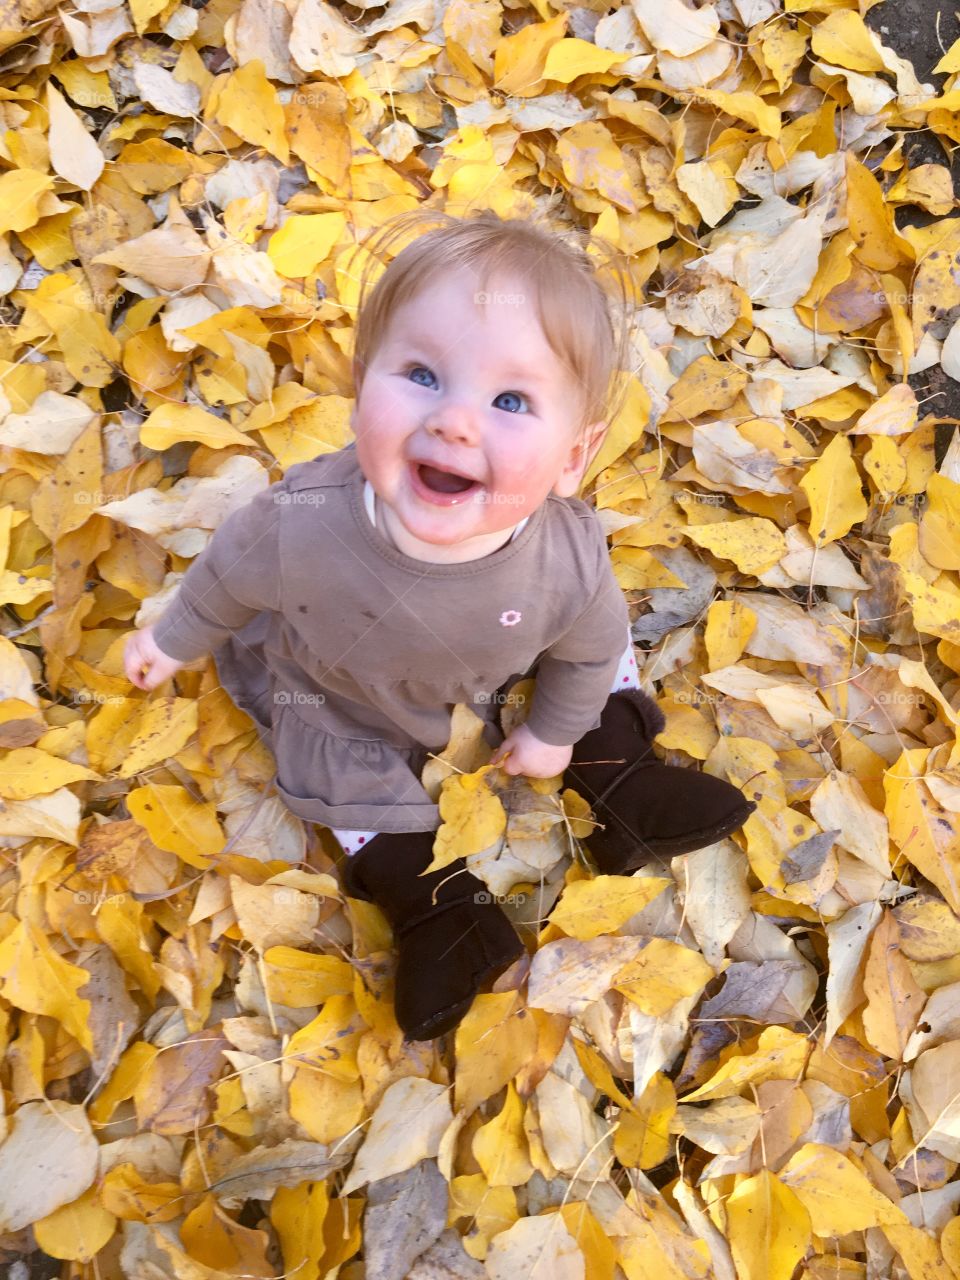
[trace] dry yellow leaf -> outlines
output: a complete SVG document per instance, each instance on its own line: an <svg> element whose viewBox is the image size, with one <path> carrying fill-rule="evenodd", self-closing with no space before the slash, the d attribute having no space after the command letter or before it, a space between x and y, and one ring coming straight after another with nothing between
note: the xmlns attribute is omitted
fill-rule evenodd
<svg viewBox="0 0 960 1280"><path fill-rule="evenodd" d="M854 525L865 518L868 508L861 491L861 483L849 442L843 436L835 435L817 460L807 471L800 483L810 503L809 532L818 546L832 542L846 535Z"/></svg>

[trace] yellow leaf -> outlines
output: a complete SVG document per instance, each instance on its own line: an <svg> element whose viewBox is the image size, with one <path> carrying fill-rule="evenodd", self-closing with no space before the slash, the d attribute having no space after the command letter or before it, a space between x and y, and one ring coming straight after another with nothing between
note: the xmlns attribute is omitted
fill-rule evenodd
<svg viewBox="0 0 960 1280"><path fill-rule="evenodd" d="M668 695L657 702L667 718L666 728L656 737L656 742L668 750L682 750L694 759L706 760L717 741L717 731L704 717L698 706L706 707L711 696L694 688L681 694L679 701Z"/></svg>
<svg viewBox="0 0 960 1280"><path fill-rule="evenodd" d="M27 799L36 795L47 794L70 783L88 779L100 780L96 772L33 747L24 747L9 751L0 761L0 796L10 799Z"/></svg>
<svg viewBox="0 0 960 1280"><path fill-rule="evenodd" d="M448 1223L452 1224L465 1217L475 1229L485 1246L486 1240L509 1228L518 1218L516 1194L511 1187L490 1188L481 1173L453 1177L449 1185ZM465 1243L473 1237L464 1237Z"/></svg>
<svg viewBox="0 0 960 1280"><path fill-rule="evenodd" d="M876 177L847 150L846 160L847 194L846 209L850 232L856 243L855 256L867 267L882 271L892 271L903 263L912 261L913 253L909 244L897 232L892 207L885 203L882 190Z"/></svg>
<svg viewBox="0 0 960 1280"><path fill-rule="evenodd" d="M868 505L862 494L860 476L853 459L851 445L844 435L834 435L820 457L807 471L799 483L810 503L809 530L818 547L839 539L849 532L853 525L867 517Z"/></svg>
<svg viewBox="0 0 960 1280"><path fill-rule="evenodd" d="M709 356L701 356L692 362L670 388L668 407L659 419L661 423L687 421L709 411L716 413L731 406L746 386L748 378L746 373L733 364L721 361Z"/></svg>
<svg viewBox="0 0 960 1280"><path fill-rule="evenodd" d="M718 558L732 561L742 573L759 575L776 566L787 550L786 539L773 521L757 517L697 525L688 525L684 532L691 541L705 548Z"/></svg>
<svg viewBox="0 0 960 1280"><path fill-rule="evenodd" d="M950 1220L944 1228L940 1242L943 1254L950 1267L956 1276L960 1276L960 1214Z"/></svg>
<svg viewBox="0 0 960 1280"><path fill-rule="evenodd" d="M903 435L913 430L916 422L916 393L909 383L898 383L871 405L865 413L861 413L858 422L847 431L846 435Z"/></svg>
<svg viewBox="0 0 960 1280"><path fill-rule="evenodd" d="M283 1256L283 1273L287 1280L321 1280L320 1261L325 1251L323 1225L329 1208L330 1192L326 1182L301 1182L295 1187L280 1186L274 1194L270 1206L270 1220L279 1238Z"/></svg>
<svg viewBox="0 0 960 1280"><path fill-rule="evenodd" d="M621 545L614 548L611 557L615 575L622 591L646 590L653 588L682 588L687 584L645 549Z"/></svg>
<svg viewBox="0 0 960 1280"><path fill-rule="evenodd" d="M318 1005L333 995L348 995L353 989L353 970L348 962L338 956L310 953L284 945L273 945L264 950L262 971L266 992L272 1001L295 1008L306 1008Z"/></svg>
<svg viewBox="0 0 960 1280"><path fill-rule="evenodd" d="M140 426L140 441L147 448L159 451L165 450L182 441L193 441L214 449L237 445L249 446L250 438L223 420L195 405L177 404L165 404L157 407Z"/></svg>
<svg viewBox="0 0 960 1280"><path fill-rule="evenodd" d="M455 1097L457 1109L469 1114L483 1101L497 1092L515 1076L537 1050L537 1027L531 1014L517 993L511 992L478 994L456 1031L455 1047L457 1063Z"/></svg>
<svg viewBox="0 0 960 1280"><path fill-rule="evenodd" d="M714 601L708 608L704 639L708 657L708 669L712 672L737 663L742 655L746 642L754 632L757 624L757 616L741 599L730 601Z"/></svg>
<svg viewBox="0 0 960 1280"><path fill-rule="evenodd" d="M543 70L550 48L561 40L569 19L564 11L545 22L531 22L516 32L496 41L494 57L494 87L502 94L521 94L543 78Z"/></svg>
<svg viewBox="0 0 960 1280"><path fill-rule="evenodd" d="M3 979L2 996L17 1008L34 1013L48 1015L57 1021L90 1053L93 1049L93 1039L89 1024L90 1002L77 996L77 992L90 981L90 972L68 962L54 951L47 937L35 924L26 920L18 923L14 930L0 942L0 975Z"/></svg>
<svg viewBox="0 0 960 1280"><path fill-rule="evenodd" d="M587 1203L582 1201L573 1201L560 1205L559 1212L569 1234L576 1242L584 1258L585 1270L585 1280L614 1280L616 1264L616 1250L612 1241L602 1227Z"/></svg>
<svg viewBox="0 0 960 1280"><path fill-rule="evenodd" d="M224 1069L223 1052L228 1043L217 1024L165 1046L145 1068L134 1089L133 1098L139 1128L163 1135L177 1135L192 1132L207 1123L211 1111L212 1087Z"/></svg>
<svg viewBox="0 0 960 1280"><path fill-rule="evenodd" d="M697 92L699 97L715 106L720 110L738 119L744 120L764 136L775 139L780 138L781 128L781 116L779 110L765 102L756 94L745 92L725 92L700 87Z"/></svg>
<svg viewBox="0 0 960 1280"><path fill-rule="evenodd" d="M359 1042L366 1029L365 1023L359 1015L352 995L331 996L316 1017L290 1037L285 1047L284 1057L297 1065L326 1073L340 1081L351 1083L359 1079L359 1071L356 1054Z"/></svg>
<svg viewBox="0 0 960 1280"><path fill-rule="evenodd" d="M906 481L907 473L906 463L899 452L893 439L885 434L872 437L870 448L863 460L864 469L873 482L878 492L884 500L888 500L895 495Z"/></svg>
<svg viewBox="0 0 960 1280"><path fill-rule="evenodd" d="M351 1132L363 1120L366 1111L362 1083L358 1080L343 1080L311 1067L297 1068L289 1085L289 1105L291 1117L317 1142L331 1143Z"/></svg>
<svg viewBox="0 0 960 1280"><path fill-rule="evenodd" d="M31 504L31 512L35 523L52 542L79 528L87 522L99 500L97 496L102 482L102 454L99 418L95 418L78 436L57 466L35 489Z"/></svg>
<svg viewBox="0 0 960 1280"><path fill-rule="evenodd" d="M182 787L165 784L149 784L129 791L126 800L130 814L146 831L154 844L175 854L189 864L203 870L211 865L210 858L224 848L225 838L216 817L215 804L198 802Z"/></svg>
<svg viewBox="0 0 960 1280"><path fill-rule="evenodd" d="M960 484L941 473L936 473L931 476L926 489L927 499L920 522L919 535L919 548L925 560L937 568L956 570L960 569Z"/></svg>
<svg viewBox="0 0 960 1280"><path fill-rule="evenodd" d="M580 939L590 939L606 933L613 933L635 914L656 898L672 882L663 878L600 875L592 879L577 881L566 886L559 903L550 916L550 922L572 937Z"/></svg>
<svg viewBox="0 0 960 1280"><path fill-rule="evenodd" d="M643 1012L652 1016L663 1016L679 999L698 993L715 975L714 969L700 953L666 939L654 937L649 939L643 949L617 973L614 984L615 988L636 1004Z"/></svg>
<svg viewBox="0 0 960 1280"><path fill-rule="evenodd" d="M441 822L434 845L434 858L421 875L441 869L457 859L484 851L503 835L506 828L506 813L500 800L490 789L485 777L491 766L483 766L472 774L453 775L443 781L439 803Z"/></svg>
<svg viewBox="0 0 960 1280"><path fill-rule="evenodd" d="M212 1194L206 1196L197 1207L188 1213L180 1227L180 1236L187 1254L202 1264L232 1274L243 1274L254 1280L271 1280L276 1273L265 1255L271 1241L266 1231L249 1228L233 1220L221 1207Z"/></svg>
<svg viewBox="0 0 960 1280"><path fill-rule="evenodd" d="M604 469L597 475L594 487L597 507L601 509L619 506L628 500L643 500L651 498L655 493L658 479L663 469L663 462L654 452L626 458L616 465Z"/></svg>
<svg viewBox="0 0 960 1280"><path fill-rule="evenodd" d="M626 1167L646 1169L654 1168L665 1161L671 1148L671 1122L677 1110L676 1094L672 1081L660 1072L655 1072L643 1092L632 1104L621 1111L614 1136L614 1149L618 1160Z"/></svg>
<svg viewBox="0 0 960 1280"><path fill-rule="evenodd" d="M946 1249L941 1238L940 1248L929 1231L908 1223L896 1224L883 1224L881 1229L892 1247L899 1253L910 1280L955 1280L956 1271L945 1259Z"/></svg>
<svg viewBox="0 0 960 1280"><path fill-rule="evenodd" d="M141 705L141 717L123 763L117 771L120 777L129 778L176 755L197 729L199 710L196 700L176 697L159 697Z"/></svg>
<svg viewBox="0 0 960 1280"><path fill-rule="evenodd" d="M159 13L166 7L162 0L131 0L130 8L134 21L136 31L138 35L142 35L151 19Z"/></svg>
<svg viewBox="0 0 960 1280"><path fill-rule="evenodd" d="M523 1122L524 1107L513 1084L509 1082L504 1103L498 1115L475 1132L472 1145L473 1153L490 1187L526 1185L534 1171L529 1157Z"/></svg>
<svg viewBox="0 0 960 1280"><path fill-rule="evenodd" d="M148 1222L165 1222L181 1216L183 1196L179 1183L168 1181L148 1182L134 1164L129 1162L117 1165L108 1171L103 1180L100 1197L103 1207L117 1217L127 1221Z"/></svg>
<svg viewBox="0 0 960 1280"><path fill-rule="evenodd" d="M319 455L340 449L350 441L352 434L349 423L350 403L346 398L330 394L311 398L309 402L282 414L282 420L262 426L259 430L265 445L284 469L302 461L307 461ZM251 430L255 409L245 424ZM282 385L277 392L285 390Z"/></svg>
<svg viewBox="0 0 960 1280"><path fill-rule="evenodd" d="M276 158L285 166L289 164L289 149L286 138L284 113L274 88L266 76L263 60L255 57L231 73L220 91L216 106L216 118L244 140L256 146L261 146Z"/></svg>
<svg viewBox="0 0 960 1280"><path fill-rule="evenodd" d="M726 1202L725 1209L730 1242L739 1280L789 1280L811 1242L811 1222L809 1213L795 1192L768 1170L739 1183Z"/></svg>
<svg viewBox="0 0 960 1280"><path fill-rule="evenodd" d="M231 897L241 935L262 954L269 948L280 945L292 947L309 944L314 936L319 917L319 903L313 894L300 892L297 888L275 883L251 884L238 875L229 876Z"/></svg>
<svg viewBox="0 0 960 1280"><path fill-rule="evenodd" d="M277 270L287 278L302 278L314 272L320 263L325 262L342 235L346 224L346 217L342 212L290 216L278 231L271 236L267 246L267 251Z"/></svg>
<svg viewBox="0 0 960 1280"><path fill-rule="evenodd" d="M809 1214L814 1235L825 1237L843 1236L850 1232L881 1225L906 1225L907 1220L904 1212L873 1186L867 1177L847 1156L823 1144L807 1143L794 1154L780 1172L780 1181L795 1193Z"/></svg>
<svg viewBox="0 0 960 1280"><path fill-rule="evenodd" d="M113 111L117 111L117 103L111 88L109 78L106 71L93 72L80 58L72 61L61 61L53 72L54 77L61 85L72 100L85 110L94 107L106 107Z"/></svg>
<svg viewBox="0 0 960 1280"><path fill-rule="evenodd" d="M760 43L764 62L776 80L781 93L787 87L795 70L800 63L806 50L807 35L801 29L793 29L784 22L769 24L763 28Z"/></svg>
<svg viewBox="0 0 960 1280"><path fill-rule="evenodd" d="M800 1079L812 1045L807 1037L782 1027L768 1027L761 1033L758 1045L754 1052L732 1057L720 1066L710 1079L684 1098L685 1102L731 1097L738 1094L746 1084L755 1084L774 1079Z"/></svg>
<svg viewBox="0 0 960 1280"><path fill-rule="evenodd" d="M121 965L135 980L144 993L152 1000L161 986L161 980L151 952L143 935L148 922L144 920L144 906L127 894L112 894L99 904L96 919L98 933L114 954Z"/></svg>
<svg viewBox="0 0 960 1280"><path fill-rule="evenodd" d="M636 0L633 7L636 17L653 47L678 57L685 57L699 51L712 44L719 31L719 17L714 7L710 6L699 9L689 9L679 0Z"/></svg>
<svg viewBox="0 0 960 1280"><path fill-rule="evenodd" d="M642 203L616 140L608 128L597 119L574 124L562 133L557 143L556 152L564 175L569 182L596 192L600 197L628 213L636 212Z"/></svg>
<svg viewBox="0 0 960 1280"><path fill-rule="evenodd" d="M931 585L918 574L902 568L900 574L904 593L913 611L913 620L917 631L937 636L954 644L960 643L960 592Z"/></svg>
<svg viewBox="0 0 960 1280"><path fill-rule="evenodd" d="M64 362L74 377L86 387L105 387L115 379L121 351L118 339L110 329L103 314L53 296L40 295L31 304L41 314L55 336L62 350Z"/></svg>
<svg viewBox="0 0 960 1280"><path fill-rule="evenodd" d="M715 226L733 207L740 197L740 190L729 169L721 162L700 161L679 165L676 174L676 182L681 191L695 204L703 219L710 226Z"/></svg>
<svg viewBox="0 0 960 1280"><path fill-rule="evenodd" d="M154 1045L139 1040L134 1042L125 1050L106 1085L90 1106L89 1113L91 1121L97 1125L104 1125L109 1122L116 1107L119 1103L132 1097L141 1078L154 1061L159 1051Z"/></svg>
<svg viewBox="0 0 960 1280"><path fill-rule="evenodd" d="M555 80L567 84L582 75L605 73L613 66L627 58L629 54L601 47L590 41L577 38L564 38L550 46L541 74L544 80Z"/></svg>
<svg viewBox="0 0 960 1280"><path fill-rule="evenodd" d="M438 1155L442 1137L453 1119L447 1086L418 1077L404 1077L389 1084L376 1107L364 1140L340 1193L345 1195L368 1182L406 1171L424 1159Z"/></svg>
<svg viewBox="0 0 960 1280"><path fill-rule="evenodd" d="M814 53L826 61L855 71L868 72L880 72L886 68L877 46L876 37L872 35L859 13L844 10L828 14L819 25L814 28L811 42Z"/></svg>
<svg viewBox="0 0 960 1280"><path fill-rule="evenodd" d="M0 176L0 235L13 230L19 232L34 226L40 217L38 206L42 196L54 187L53 177L32 169L15 169Z"/></svg>
<svg viewBox="0 0 960 1280"><path fill-rule="evenodd" d="M58 1209L32 1224L37 1243L44 1253L54 1258L87 1263L104 1247L114 1234L117 1221L115 1215L101 1205L98 1188L94 1186L73 1202Z"/></svg>

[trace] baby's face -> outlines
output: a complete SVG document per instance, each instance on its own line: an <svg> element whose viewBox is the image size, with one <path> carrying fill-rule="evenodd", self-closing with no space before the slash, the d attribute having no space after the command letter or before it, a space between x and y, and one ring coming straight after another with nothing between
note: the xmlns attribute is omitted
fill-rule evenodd
<svg viewBox="0 0 960 1280"><path fill-rule="evenodd" d="M580 396L571 374L553 352L538 322L534 298L522 282L489 282L487 293L481 293L474 273L462 271L432 283L396 312L363 378L352 419L360 469L415 542L440 548L483 538L513 526L540 506L551 491L565 497L576 493L587 459L579 426Z"/></svg>

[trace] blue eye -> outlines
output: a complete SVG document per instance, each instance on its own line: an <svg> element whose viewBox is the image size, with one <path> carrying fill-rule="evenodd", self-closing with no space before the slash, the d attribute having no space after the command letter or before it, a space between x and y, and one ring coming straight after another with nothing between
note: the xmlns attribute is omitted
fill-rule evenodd
<svg viewBox="0 0 960 1280"><path fill-rule="evenodd" d="M519 393L513 392L500 393L497 399L505 397L512 397L522 403L526 403L526 398ZM509 412L516 412L512 410L506 410Z"/></svg>
<svg viewBox="0 0 960 1280"><path fill-rule="evenodd" d="M422 372L435 381L435 376L428 367L420 365L411 365L406 372L406 376L415 381L416 385L428 385L413 376ZM498 400L504 397L511 397L530 408L529 401L519 392L500 392L496 398ZM516 413L520 411L519 405L517 409L506 409L507 412Z"/></svg>

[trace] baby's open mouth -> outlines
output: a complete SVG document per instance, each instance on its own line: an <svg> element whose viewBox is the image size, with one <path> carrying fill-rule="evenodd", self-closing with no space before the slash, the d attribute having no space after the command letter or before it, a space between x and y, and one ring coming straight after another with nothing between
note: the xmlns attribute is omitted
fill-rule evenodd
<svg viewBox="0 0 960 1280"><path fill-rule="evenodd" d="M437 493L450 494L464 493L478 485L477 481L467 476L461 475L454 472L442 470L426 464L418 464L417 471L420 478L426 487Z"/></svg>

